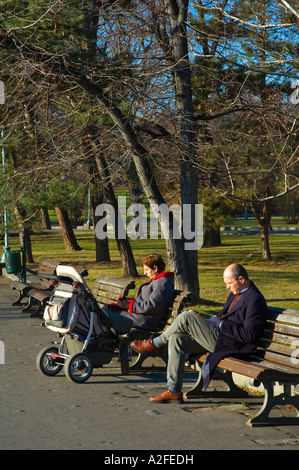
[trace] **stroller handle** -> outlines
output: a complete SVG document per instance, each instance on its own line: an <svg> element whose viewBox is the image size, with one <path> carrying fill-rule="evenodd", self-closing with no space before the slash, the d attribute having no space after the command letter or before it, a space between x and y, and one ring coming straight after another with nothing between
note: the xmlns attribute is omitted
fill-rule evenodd
<svg viewBox="0 0 299 470"><path fill-rule="evenodd" d="M71 277L65 276L60 276L52 274L53 275L49 274L37 273L37 277L43 278L46 279L69 283L71 283L71 285L74 281Z"/></svg>
<svg viewBox="0 0 299 470"><path fill-rule="evenodd" d="M60 275L59 275L40 273L36 273L37 277L47 279L65 282L74 282L75 279L69 275L68 277L68 272L67 274L66 272ZM77 273L83 278L88 276L88 272L87 269L85 269Z"/></svg>

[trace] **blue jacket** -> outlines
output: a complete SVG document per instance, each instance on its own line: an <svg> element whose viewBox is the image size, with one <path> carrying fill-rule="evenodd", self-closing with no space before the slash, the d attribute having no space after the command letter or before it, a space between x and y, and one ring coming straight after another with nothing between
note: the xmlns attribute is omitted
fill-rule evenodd
<svg viewBox="0 0 299 470"><path fill-rule="evenodd" d="M242 295L238 303L228 312L229 306L234 296L232 292L228 297L223 309L216 315L223 318L218 338L216 344L215 351L230 351L251 352L255 350L261 335L268 313L266 302L263 296L251 280L248 289Z"/></svg>
<svg viewBox="0 0 299 470"><path fill-rule="evenodd" d="M222 318L222 321L214 352L210 353L203 366L203 376L205 389L214 370L221 359L231 356L236 357L243 357L247 354L252 353L258 346L268 313L266 302L263 296L254 283L250 281L248 289L243 293L241 298L235 306L228 313L228 309L234 296L232 293L228 296L227 300L222 310L216 315Z"/></svg>

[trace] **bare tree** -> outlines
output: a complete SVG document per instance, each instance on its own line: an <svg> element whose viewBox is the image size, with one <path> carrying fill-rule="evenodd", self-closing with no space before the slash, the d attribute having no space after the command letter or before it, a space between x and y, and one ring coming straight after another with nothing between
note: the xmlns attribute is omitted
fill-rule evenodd
<svg viewBox="0 0 299 470"><path fill-rule="evenodd" d="M281 78L281 87L296 69L290 47L286 56L280 46L280 35L287 30L289 43L297 25L293 15L281 14L281 2L250 2L167 0L160 1L148 0L137 2L133 1L77 2L52 3L42 2L39 14L23 18L21 8L14 10L0 28L0 41L5 55L22 77L21 83L39 83L39 90L45 100L55 89L57 110L47 122L49 132L48 139L42 136L44 161L47 154L47 169L61 161L72 169L75 162L83 167L84 154L80 134L89 120L101 130L101 119L107 120L111 145L103 162L101 145L95 144L100 171L125 169L132 160L142 188L165 234L170 268L176 272L177 285L192 292L194 301L198 300L197 250L185 250L185 238L176 239L172 220L164 225L157 207L167 202L169 186L164 184L157 170L158 162L162 160L168 163L180 188L179 202L183 211L188 204L194 211L198 200L198 177L202 182L214 172L212 189L216 194L242 198L246 194L239 191L248 174L258 174L252 165L259 161L263 178L270 175L267 193L262 194L257 178L252 179L257 190L249 199L266 201L281 192L280 177L288 181L286 190L297 185L293 155L289 155L265 164L266 151L261 152L263 158L258 157L249 134L248 120L257 112L261 115L271 109L270 103L258 101L260 86L248 91L258 76ZM82 22L73 29L65 26L76 6L83 8L85 24L93 25L97 32L92 41L83 41L88 32L82 32ZM70 111L62 100L67 96L74 101L68 144L58 145L63 141ZM199 95L199 103L195 103L196 80L199 87L206 90L206 99ZM286 134L279 140L273 133L272 148L286 139ZM216 168L210 156L212 150L220 160ZM92 101L93 118L88 106L84 107L86 97L89 105ZM235 146L246 137L246 148ZM74 108L80 109L80 120L75 117ZM272 185L272 172L280 176ZM53 31L51 36L45 34L44 26ZM240 120L247 114L247 119L243 129ZM112 181L113 170L104 177ZM39 44L35 41L33 32L38 32ZM262 143L264 133L256 133ZM269 10L269 19L264 13L266 5ZM295 149L293 142L284 149ZM124 152L112 151L115 145ZM13 64L16 55L20 61ZM255 155L250 155L254 147ZM271 81L266 88L271 88Z"/></svg>

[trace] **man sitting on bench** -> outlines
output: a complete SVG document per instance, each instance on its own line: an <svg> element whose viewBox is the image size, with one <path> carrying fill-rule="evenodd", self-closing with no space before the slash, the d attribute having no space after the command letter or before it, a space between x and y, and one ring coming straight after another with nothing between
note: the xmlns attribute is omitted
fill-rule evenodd
<svg viewBox="0 0 299 470"><path fill-rule="evenodd" d="M267 306L264 297L248 276L246 269L237 263L233 263L224 270L223 277L226 286L231 292L222 310L216 315L207 320L203 318L198 314L192 311L188 311L180 313L171 326L156 338L132 342L132 347L139 352L160 355L163 351L165 346L169 341L168 350L167 383L165 391L158 395L150 397L150 401L157 402L167 402L171 400L183 402L182 388L186 354L210 352L202 367L202 372L205 388L207 387L213 372L220 360L229 356L243 357L256 349L267 317Z"/></svg>

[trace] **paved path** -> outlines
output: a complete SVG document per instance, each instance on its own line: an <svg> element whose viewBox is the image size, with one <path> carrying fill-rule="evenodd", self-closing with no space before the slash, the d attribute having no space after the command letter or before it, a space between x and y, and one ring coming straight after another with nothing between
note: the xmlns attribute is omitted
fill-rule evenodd
<svg viewBox="0 0 299 470"><path fill-rule="evenodd" d="M183 405L149 403L148 396L163 390L166 375L162 373L120 375L118 365L95 370L88 381L79 385L68 381L62 371L57 377L45 377L36 370L35 362L38 352L52 342L56 335L41 326L41 321L21 313L20 308L10 306L16 295L10 287L8 278L0 277L0 339L5 348L5 363L0 365L0 450L52 450L56 449L71 450L103 450L99 456L99 462L109 463L118 456L117 451L123 450L122 456L130 457L136 455L133 451L148 450L149 454L142 452L138 463L152 455L154 459L160 450L173 455L178 451L185 457L191 455L194 463L200 459L200 450L299 450L299 427L291 426L281 427L249 428L245 424L249 415L253 415L261 402L261 398L250 399L247 406L237 400L194 399L186 401ZM187 373L185 385L188 389L195 378L194 373ZM134 466L134 460L126 462Z"/></svg>

